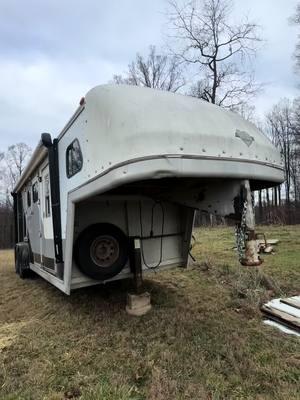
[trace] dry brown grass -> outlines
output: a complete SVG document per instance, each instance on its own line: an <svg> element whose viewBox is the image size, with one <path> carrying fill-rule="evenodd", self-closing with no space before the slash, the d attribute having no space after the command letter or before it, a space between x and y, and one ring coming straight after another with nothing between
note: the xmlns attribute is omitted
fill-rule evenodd
<svg viewBox="0 0 300 400"><path fill-rule="evenodd" d="M299 339L285 335L262 324L258 305L264 300L278 294L295 294L300 286L299 260L300 256L300 227L268 228L272 236L282 239L276 256L265 256L264 272L240 269L232 250L233 236L230 228L200 230L196 231L197 243L193 251L199 265L189 270L178 269L152 274L145 283L152 296L153 308L149 314L140 318L131 317L125 313L125 299L130 283L125 282L79 290L68 297L40 278L22 281L16 275L13 268L13 256L11 251L0 251L0 400L29 399L60 400L70 398L86 400L173 399L299 399L300 360L299 353Z"/></svg>

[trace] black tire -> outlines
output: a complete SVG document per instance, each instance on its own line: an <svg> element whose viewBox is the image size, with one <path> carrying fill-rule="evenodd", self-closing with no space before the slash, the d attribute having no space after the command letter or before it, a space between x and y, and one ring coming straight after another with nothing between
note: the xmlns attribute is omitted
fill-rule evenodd
<svg viewBox="0 0 300 400"><path fill-rule="evenodd" d="M128 257L129 247L128 238L119 228L114 225L106 223L99 223L88 227L81 233L75 243L74 254L76 263L81 271L88 276L97 280L106 280L111 278L121 272L127 261Z"/></svg>
<svg viewBox="0 0 300 400"><path fill-rule="evenodd" d="M21 247L19 248L18 257L18 272L21 279L25 279L29 277L30 276L29 259L29 248L25 247Z"/></svg>
<svg viewBox="0 0 300 400"><path fill-rule="evenodd" d="M20 269L19 254L19 247L17 246L15 246L15 270L16 274L19 274Z"/></svg>

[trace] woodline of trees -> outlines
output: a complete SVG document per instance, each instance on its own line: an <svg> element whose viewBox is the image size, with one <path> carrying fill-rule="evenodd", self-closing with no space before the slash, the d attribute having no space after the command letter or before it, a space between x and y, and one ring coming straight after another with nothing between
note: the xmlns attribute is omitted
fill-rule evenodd
<svg viewBox="0 0 300 400"><path fill-rule="evenodd" d="M1 190L0 195L0 204L5 204L12 207L12 200L10 194L23 171L32 153L32 149L26 144L21 142L16 144L9 146L6 152L0 152L0 186Z"/></svg>
<svg viewBox="0 0 300 400"><path fill-rule="evenodd" d="M300 118L299 99L294 101L294 103L287 99L283 99L277 104L273 108L266 116L267 127L271 139L274 144L281 152L283 161L285 174L284 193L285 200L288 205L292 201L299 202L300 198L300 184L299 180L300 166ZM281 200L279 191L278 196L275 196L276 203Z"/></svg>
<svg viewBox="0 0 300 400"><path fill-rule="evenodd" d="M125 73L113 76L113 82L117 84L128 84L149 87L193 96L239 113L248 120L255 121L253 100L264 86L256 82L252 62L261 44L260 27L249 19L240 17L237 23L233 21L233 0L189 0L183 1L169 0L167 14L167 30L165 50L158 50L155 45L150 46L147 56L137 52L135 59L130 63ZM256 213L258 223L300 223L300 98L295 100L281 99L258 125L280 151L283 159L285 174L285 183L278 187L259 191L256 196ZM4 152L0 152L0 248L7 247L11 241L13 227L11 191L22 172L31 154L31 149L24 143L18 143L11 146ZM296 73L300 72L300 38L295 50ZM209 216L197 216L200 223L210 225L223 219L212 220ZM300 2L290 23L300 25Z"/></svg>
<svg viewBox="0 0 300 400"><path fill-rule="evenodd" d="M12 208L4 204L0 204L0 249L12 248L14 244L14 225L13 212Z"/></svg>
<svg viewBox="0 0 300 400"><path fill-rule="evenodd" d="M6 152L0 152L0 248L9 248L13 247L14 241L14 230L13 207L11 192L22 173L32 153L31 147L24 143L17 143L17 144L9 146Z"/></svg>

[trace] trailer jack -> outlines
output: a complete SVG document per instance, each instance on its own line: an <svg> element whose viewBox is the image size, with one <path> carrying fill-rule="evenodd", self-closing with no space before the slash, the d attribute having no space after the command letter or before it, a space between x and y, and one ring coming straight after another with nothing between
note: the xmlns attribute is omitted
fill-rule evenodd
<svg viewBox="0 0 300 400"><path fill-rule="evenodd" d="M244 200L240 223L238 225L236 231L237 246L238 250L240 263L244 266L258 266L262 264L263 260L259 257L258 252L257 240L255 232L255 216L252 203L252 199L250 185L249 180L245 180L242 185L243 199Z"/></svg>
<svg viewBox="0 0 300 400"><path fill-rule="evenodd" d="M151 298L149 293L143 290L142 270L141 249L140 243L140 239L134 238L130 238L130 261L131 269L133 274L134 282L134 293L127 293L127 299L126 310L128 314L136 316L141 316L147 313L151 308Z"/></svg>

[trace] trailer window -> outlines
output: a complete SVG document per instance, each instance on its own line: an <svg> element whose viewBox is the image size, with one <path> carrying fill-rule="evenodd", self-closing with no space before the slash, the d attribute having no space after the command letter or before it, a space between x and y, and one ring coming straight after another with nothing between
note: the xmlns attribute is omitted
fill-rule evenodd
<svg viewBox="0 0 300 400"><path fill-rule="evenodd" d="M37 187L38 183L36 182L35 182L32 187L32 197L33 203L36 203L38 200L38 185Z"/></svg>
<svg viewBox="0 0 300 400"><path fill-rule="evenodd" d="M45 217L49 217L51 215L50 202L50 188L49 175L46 175L45 178L45 184L44 182L45 188Z"/></svg>
<svg viewBox="0 0 300 400"><path fill-rule="evenodd" d="M82 155L79 142L76 138L67 148L66 153L66 169L67 177L69 178L76 174L77 173L82 169L83 161Z"/></svg>
<svg viewBox="0 0 300 400"><path fill-rule="evenodd" d="M27 191L27 207L29 208L31 205L31 193L29 188Z"/></svg>

